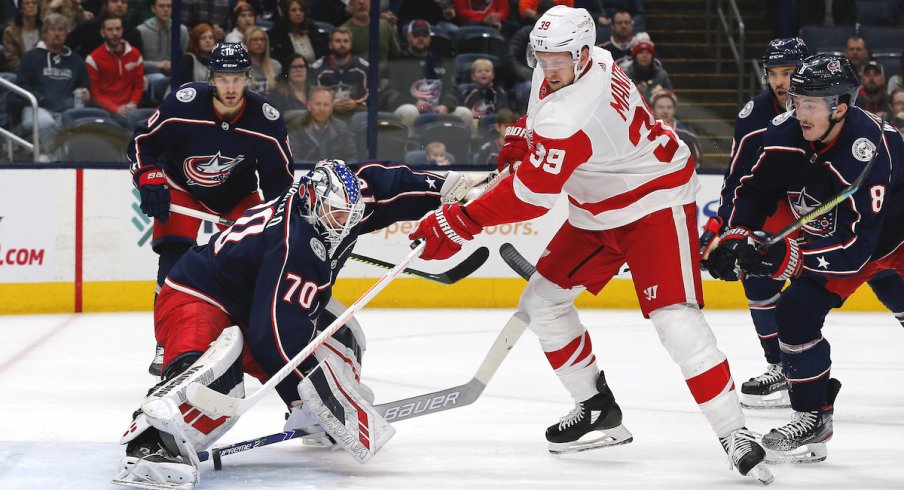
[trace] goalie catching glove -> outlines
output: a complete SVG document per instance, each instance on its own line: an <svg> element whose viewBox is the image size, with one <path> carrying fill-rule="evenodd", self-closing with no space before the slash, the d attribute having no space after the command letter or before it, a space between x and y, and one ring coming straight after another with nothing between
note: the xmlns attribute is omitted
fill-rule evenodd
<svg viewBox="0 0 904 490"><path fill-rule="evenodd" d="M787 280L798 276L802 270L803 258L796 240L785 238L764 250L757 250L758 246L769 238L768 233L761 231L753 232L745 227L736 227L726 231L720 238L718 245L708 257L707 266L711 274L716 278L728 281L735 281L739 279L742 271L752 276L767 277L778 280Z"/></svg>
<svg viewBox="0 0 904 490"><path fill-rule="evenodd" d="M439 209L427 215L419 221L416 228L409 236L410 240L425 239L426 246L420 257L426 260L443 260L451 257L461 250L463 244L473 239L476 234L480 233L482 227L473 221L466 213L462 205L457 203L444 205Z"/></svg>

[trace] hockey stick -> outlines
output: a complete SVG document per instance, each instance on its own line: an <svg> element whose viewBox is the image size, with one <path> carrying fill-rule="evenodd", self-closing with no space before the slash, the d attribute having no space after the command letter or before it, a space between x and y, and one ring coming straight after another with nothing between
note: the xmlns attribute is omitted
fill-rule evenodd
<svg viewBox="0 0 904 490"><path fill-rule="evenodd" d="M478 399L493 376L527 326L526 318L520 313L515 313L503 328L488 351L473 377L465 384L425 394L376 405L375 410L389 422L394 422L470 405ZM305 430L295 430L272 434L197 453L200 462L212 458L216 471L221 468L220 457L309 435Z"/></svg>
<svg viewBox="0 0 904 490"><path fill-rule="evenodd" d="M509 243L505 243L500 246L499 252L504 262L525 280L529 280L530 276L536 272L536 268L528 261Z"/></svg>
<svg viewBox="0 0 904 490"><path fill-rule="evenodd" d="M425 242L415 243L413 250L392 269L381 278L344 312L338 316L335 320L267 381L257 392L246 398L238 398L225 395L199 383L193 383L186 387L186 398L194 406L207 414L219 417L226 416L231 417L243 414L256 404L278 384L286 378L308 357L383 289L416 257L420 256L426 246Z"/></svg>
<svg viewBox="0 0 904 490"><path fill-rule="evenodd" d="M489 256L489 250L485 247L481 247L460 263L447 271L439 273L433 273L407 268L401 272L409 275L426 279L448 285L457 282L473 273L486 262ZM170 211L179 214L225 226L231 226L235 222L214 214L201 211L175 204L170 204ZM354 253L350 253L350 258L360 262L386 269L391 269L396 265L381 260Z"/></svg>

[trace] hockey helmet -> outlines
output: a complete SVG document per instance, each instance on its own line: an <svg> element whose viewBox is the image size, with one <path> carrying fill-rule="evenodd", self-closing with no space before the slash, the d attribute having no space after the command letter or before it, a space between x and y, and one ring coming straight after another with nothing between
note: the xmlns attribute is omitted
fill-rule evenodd
<svg viewBox="0 0 904 490"><path fill-rule="evenodd" d="M209 75L215 72L224 73L248 73L253 65L244 43L218 43L213 49L209 57L208 64Z"/></svg>
<svg viewBox="0 0 904 490"><path fill-rule="evenodd" d="M331 255L342 241L349 233L363 218L364 204L357 175L341 160L322 160L317 162L312 170L306 177L310 183L310 214L331 246Z"/></svg>
<svg viewBox="0 0 904 490"><path fill-rule="evenodd" d="M533 68L537 65L536 52L568 52L572 55L575 77L579 75L582 67L578 65L583 47L593 48L596 41L596 29L594 20L584 8L573 8L562 5L556 5L543 14L537 21L530 34L530 41L527 51L527 61L529 66Z"/></svg>
<svg viewBox="0 0 904 490"><path fill-rule="evenodd" d="M791 77L791 82L786 103L788 110L793 110L798 97L820 97L824 98L830 111L834 111L840 103L845 103L851 106L855 103L860 87L860 80L856 70L850 61L844 56L828 54L818 54L806 58L801 65Z"/></svg>
<svg viewBox="0 0 904 490"><path fill-rule="evenodd" d="M768 45L763 53L762 62L764 70L771 67L782 66L799 66L808 55L809 51L807 46L801 38L797 37L793 38L781 38L772 40Z"/></svg>

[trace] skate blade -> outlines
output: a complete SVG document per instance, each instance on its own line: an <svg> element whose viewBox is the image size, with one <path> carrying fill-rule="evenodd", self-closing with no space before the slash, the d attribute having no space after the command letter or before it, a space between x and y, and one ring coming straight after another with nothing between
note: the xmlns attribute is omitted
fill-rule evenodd
<svg viewBox="0 0 904 490"><path fill-rule="evenodd" d="M622 424L613 428L593 431L583 437L591 436L591 438L584 440L583 438L569 443L549 443L549 452L553 454L567 454L581 452L599 448L615 446L627 444L633 441L633 435Z"/></svg>
<svg viewBox="0 0 904 490"><path fill-rule="evenodd" d="M742 407L752 409L791 408L790 398L787 390L780 390L766 395L755 395L740 393L740 402Z"/></svg>
<svg viewBox="0 0 904 490"><path fill-rule="evenodd" d="M768 485L774 481L774 477L771 471L767 468L765 464L761 462L748 471L746 476L751 477L755 479L764 485Z"/></svg>
<svg viewBox="0 0 904 490"><path fill-rule="evenodd" d="M815 463L823 461L827 458L827 449L825 443L812 443L787 451L779 451L768 448L764 448L766 452L765 461L769 464L804 464Z"/></svg>

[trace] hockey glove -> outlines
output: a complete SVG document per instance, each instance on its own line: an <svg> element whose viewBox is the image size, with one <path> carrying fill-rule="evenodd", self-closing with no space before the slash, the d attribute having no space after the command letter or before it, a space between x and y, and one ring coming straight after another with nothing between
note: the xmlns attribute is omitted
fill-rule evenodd
<svg viewBox="0 0 904 490"><path fill-rule="evenodd" d="M719 238L718 244L710 253L707 260L707 268L712 276L718 279L729 281L736 281L740 279L741 269L738 264L740 250L748 244L748 240L751 235L751 231L745 227L736 227L728 230Z"/></svg>
<svg viewBox="0 0 904 490"><path fill-rule="evenodd" d="M526 121L527 115L520 118L516 123L507 127L505 133L504 140L504 144L499 153L497 163L497 169L501 172L506 168L510 168L510 173L514 174L517 168L529 152L529 147L526 135Z"/></svg>
<svg viewBox="0 0 904 490"><path fill-rule="evenodd" d="M425 239L426 246L420 257L426 260L441 260L449 258L461 250L463 243L470 240L483 229L468 216L462 206L456 203L444 205L439 209L427 215L419 221L416 228L409 236L410 240Z"/></svg>
<svg viewBox="0 0 904 490"><path fill-rule="evenodd" d="M802 270L803 258L796 240L787 237L764 250L757 250L756 246L770 238L767 232L757 231L751 235L747 245L741 247L739 251L738 264L748 275L760 277L769 277L773 279L785 281L798 276Z"/></svg>
<svg viewBox="0 0 904 490"><path fill-rule="evenodd" d="M155 167L149 167L137 177L141 203L139 208L148 216L159 220L164 223L169 217L170 194L168 186L163 172Z"/></svg>
<svg viewBox="0 0 904 490"><path fill-rule="evenodd" d="M720 241L715 239L720 235L723 228L723 223L721 218L717 216L709 218L704 227L704 230L699 239L700 247L701 260L706 261L713 249L715 249L719 242Z"/></svg>

